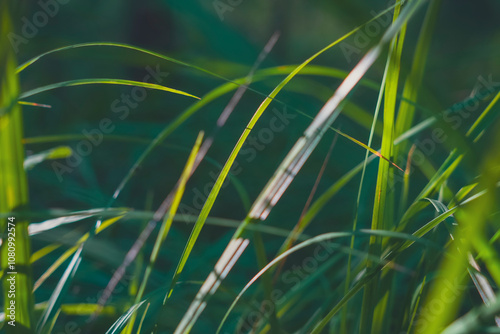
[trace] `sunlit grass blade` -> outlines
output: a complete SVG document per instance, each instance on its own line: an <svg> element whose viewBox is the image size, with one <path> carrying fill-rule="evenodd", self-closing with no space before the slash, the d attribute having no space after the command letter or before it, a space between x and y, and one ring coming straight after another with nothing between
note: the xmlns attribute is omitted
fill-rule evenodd
<svg viewBox="0 0 500 334"><path fill-rule="evenodd" d="M59 88L75 86L86 85L95 85L99 84L114 85L120 85L140 87L151 89L164 91L172 93L186 96L191 97L197 99L201 99L198 97L183 91L171 88L161 85L144 82L135 81L129 80L118 79L100 78L92 78L90 79L82 79L66 81L48 85L36 88L25 92L19 95L21 99L35 95L44 92Z"/></svg>
<svg viewBox="0 0 500 334"><path fill-rule="evenodd" d="M427 61L427 56L429 52L430 46L434 31L434 27L437 20L437 15L441 4L441 0L430 1L424 21L422 25L412 63L410 72L405 82L403 93L403 97L399 106L398 114L395 127L395 135L400 136L411 127L414 118L415 106L423 78ZM404 150L404 145L395 151Z"/></svg>
<svg viewBox="0 0 500 334"><path fill-rule="evenodd" d="M31 265L29 260L31 251L30 241L28 233L28 221L19 219L11 214L15 210L26 210L28 206L28 187L26 174L23 167L24 157L24 148L22 144L23 130L23 117L21 107L17 103L19 91L19 79L15 71L16 65L16 58L7 35L13 31L10 16L14 1L0 1L0 133L0 212L9 214L0 220L0 231L2 235L3 245L0 250L0 264L2 271L8 273L2 280L4 310L14 305L14 316L9 312L5 331L7 334L14 333L26 334L33 333L34 327L33 311L34 299L32 293ZM12 260L12 252L14 252L14 260ZM10 292L14 285L14 293Z"/></svg>
<svg viewBox="0 0 500 334"><path fill-rule="evenodd" d="M394 145L396 105L402 53L406 30L406 23L401 27L401 32L393 37L387 61L385 90L384 95L384 108L383 121L384 127L382 139L381 155L390 157L393 156ZM392 192L390 192L394 178L387 161L380 159L379 162L371 228L372 230L385 229L389 229L394 213L394 198ZM379 288L379 280L376 278L365 287L362 308L359 333L379 333L382 329L388 291ZM370 240L369 246L370 254L380 255L382 246L380 238L373 236ZM397 22L401 9L401 5L397 5L395 9L393 22ZM367 270L370 270L373 265L371 261L367 261Z"/></svg>

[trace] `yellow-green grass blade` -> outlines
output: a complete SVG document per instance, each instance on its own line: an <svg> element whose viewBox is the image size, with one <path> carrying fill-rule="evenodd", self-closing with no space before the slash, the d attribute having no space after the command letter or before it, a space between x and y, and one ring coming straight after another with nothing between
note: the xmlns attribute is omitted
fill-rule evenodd
<svg viewBox="0 0 500 334"><path fill-rule="evenodd" d="M52 106L44 104L37 103L33 102L23 101L18 101L18 104L22 105L31 106L39 107L44 108L52 108Z"/></svg>
<svg viewBox="0 0 500 334"><path fill-rule="evenodd" d="M200 67L178 60L150 50L127 44L122 43L110 42L92 42L88 43L84 43L71 45L58 48L48 51L37 56L29 60L17 68L15 72L19 73L23 71L30 66L42 58L51 54L73 49L83 48L88 47L114 47L133 50L141 53L148 54L155 57L190 68L200 71L219 78L227 80L215 73L209 71Z"/></svg>
<svg viewBox="0 0 500 334"><path fill-rule="evenodd" d="M19 80L15 71L16 65L15 56L7 36L12 30L10 14L11 1L0 1L0 109L4 111L0 115L0 212L10 213L16 210L25 210L28 205L28 187L25 171L23 167L24 157L24 149L22 144L23 130L23 121L21 107L16 103L19 95ZM32 292L32 283L30 259L30 241L28 233L28 221L12 218L14 219L4 218L0 219L0 228L3 238L3 246L0 251L0 261L2 270L7 273L3 279L3 300L5 309L14 308L15 319L11 317L11 312L6 318L5 333L33 333L34 328L33 317L34 302ZM11 290L12 282L15 288ZM15 293L10 292L15 289Z"/></svg>
<svg viewBox="0 0 500 334"><path fill-rule="evenodd" d="M59 88L75 86L86 85L95 85L99 84L114 85L120 85L140 87L157 90L164 91L172 93L186 96L191 97L197 99L201 99L196 96L183 91L167 87L162 85L136 81L130 80L119 79L101 78L90 78L88 79L82 79L66 81L48 85L36 88L20 94L21 99L35 95L44 92L52 90Z"/></svg>
<svg viewBox="0 0 500 334"><path fill-rule="evenodd" d="M155 242L153 248L148 264L138 291L135 297L134 304L138 304L143 297L148 281L158 257L160 249L166 238L170 230L176 213L184 193L187 182L190 176L197 156L203 139L203 132L201 132L197 138L194 146L189 156L186 164L181 176L170 208L167 215L165 217L161 226ZM131 318L126 330L125 333L131 333L134 326L135 318L135 313Z"/></svg>

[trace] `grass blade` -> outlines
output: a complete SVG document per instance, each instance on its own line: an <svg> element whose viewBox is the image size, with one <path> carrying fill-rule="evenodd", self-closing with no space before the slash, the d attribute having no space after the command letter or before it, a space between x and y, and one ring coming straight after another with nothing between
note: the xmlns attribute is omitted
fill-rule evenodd
<svg viewBox="0 0 500 334"><path fill-rule="evenodd" d="M26 210L28 205L28 188L26 174L23 167L24 157L24 148L22 144L23 130L23 120L21 107L17 103L19 91L19 79L15 71L16 63L15 56L7 35L13 31L10 16L10 9L14 1L0 1L0 111L0 143L0 212L9 214L17 210ZM6 324L6 333L32 333L34 329L33 317L34 303L32 293L31 265L29 260L31 251L30 241L28 233L28 221L14 218L1 218L0 223L0 232L2 233L3 245L0 250L0 263L2 271L7 273L3 280L3 302L6 309L14 304L15 320L9 315L6 320L12 324ZM12 281L15 285L15 294L10 293ZM13 262L10 253L14 246L15 258Z"/></svg>
<svg viewBox="0 0 500 334"><path fill-rule="evenodd" d="M191 94L175 89L171 88L161 85L144 82L135 81L129 80L118 79L100 78L92 78L90 79L82 79L66 81L44 86L22 93L19 98L21 99L35 95L44 92L59 88L66 87L85 85L105 84L110 85L120 85L140 87L164 91L186 96L191 97L196 99L200 99L200 98Z"/></svg>

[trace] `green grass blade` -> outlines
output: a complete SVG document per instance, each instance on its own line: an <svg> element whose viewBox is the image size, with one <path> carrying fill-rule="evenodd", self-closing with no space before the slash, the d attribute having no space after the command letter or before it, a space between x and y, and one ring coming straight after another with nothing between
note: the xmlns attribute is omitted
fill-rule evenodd
<svg viewBox="0 0 500 334"><path fill-rule="evenodd" d="M14 1L0 1L0 111L0 143L0 212L9 214L17 210L26 210L28 205L28 188L26 174L23 167L24 157L24 148L22 144L23 130L23 120L21 107L16 103L19 92L19 80L15 71L16 65L16 59L7 35L12 32L10 13L10 3L14 4ZM3 301L5 308L14 304L15 320L9 315L6 320L5 329L6 334L15 333L27 334L33 333L34 327L33 313L34 305L32 290L31 266L29 260L31 251L30 241L28 233L28 221L14 218L15 219L4 218L0 219L0 231L2 235L3 245L0 250L0 263L2 271L9 273L2 279L3 293ZM15 261L9 260L9 253L14 246L15 251ZM11 294L11 282L15 282L15 293Z"/></svg>
<svg viewBox="0 0 500 334"><path fill-rule="evenodd" d="M200 99L200 98L191 94L175 89L171 88L161 85L143 82L128 80L119 79L99 78L93 78L89 79L82 79L66 81L44 86L22 93L20 96L21 99L35 95L44 92L59 88L66 87L85 85L105 84L110 85L120 85L140 87L164 91L186 96L191 97L196 99Z"/></svg>
<svg viewBox="0 0 500 334"><path fill-rule="evenodd" d="M406 25L403 26L400 33L394 36L387 61L385 90L384 97L384 113L383 120L384 128L383 132L381 153L383 156L392 157L394 148L394 131L395 116L401 57L406 29ZM393 177L387 161L380 159L379 161L371 230L387 229L390 225L390 217L392 217L394 210L394 204L392 196L388 193ZM380 310L385 308L385 298L377 298L377 294L380 293L378 279L374 279L365 287L362 306L359 333L378 333L382 327L382 322L385 317L379 316L385 312ZM369 247L370 254L377 255L381 253L381 240L375 236L370 239ZM401 10L401 6L397 4L394 14L393 22L397 21ZM367 270L370 270L373 265L371 261L367 261ZM375 300L379 301L377 306Z"/></svg>

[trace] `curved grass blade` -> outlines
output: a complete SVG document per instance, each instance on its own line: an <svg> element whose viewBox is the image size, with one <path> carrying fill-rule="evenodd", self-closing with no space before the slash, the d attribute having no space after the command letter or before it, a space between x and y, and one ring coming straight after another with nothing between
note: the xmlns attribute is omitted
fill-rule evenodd
<svg viewBox="0 0 500 334"><path fill-rule="evenodd" d="M82 79L66 81L53 84L36 88L26 92L22 93L19 98L21 99L35 95L44 92L59 88L66 87L85 85L103 84L112 85L120 85L140 87L164 91L186 96L194 98L199 100L200 98L186 92L179 90L156 84L149 83L136 81L119 79L99 78L92 78L88 79Z"/></svg>
<svg viewBox="0 0 500 334"><path fill-rule="evenodd" d="M396 110L397 95L402 53L406 30L406 20L399 33L393 36L389 53L387 60L386 72L387 80L384 87L384 103L383 130L381 155L391 157L394 149L394 137L395 133L394 129ZM388 229L390 225L390 221L394 213L394 198L393 194L390 190L394 177L390 170L390 165L381 158L379 161L371 228L373 230ZM379 280L376 278L365 287L364 292L361 313L359 333L366 334L373 332L380 332L382 329L384 317L379 315L383 312L379 311L386 307L384 301L386 297L377 298L377 294L380 293ZM375 255L379 255L381 251L382 246L380 238L373 236L369 242L369 253ZM397 21L401 10L401 4L396 6L394 13L393 24ZM367 261L366 266L368 271L374 265L371 261ZM379 302L375 303L378 298Z"/></svg>

